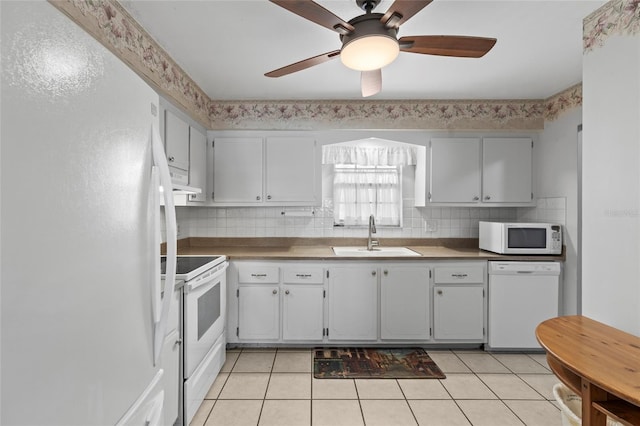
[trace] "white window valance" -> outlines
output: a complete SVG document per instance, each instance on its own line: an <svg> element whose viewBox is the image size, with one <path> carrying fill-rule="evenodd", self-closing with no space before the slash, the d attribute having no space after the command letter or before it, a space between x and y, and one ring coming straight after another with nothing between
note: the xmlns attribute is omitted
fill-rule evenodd
<svg viewBox="0 0 640 426"><path fill-rule="evenodd" d="M350 146L331 145L323 147L323 164L349 164L363 166L396 166L415 165L417 156L415 148L408 146Z"/></svg>

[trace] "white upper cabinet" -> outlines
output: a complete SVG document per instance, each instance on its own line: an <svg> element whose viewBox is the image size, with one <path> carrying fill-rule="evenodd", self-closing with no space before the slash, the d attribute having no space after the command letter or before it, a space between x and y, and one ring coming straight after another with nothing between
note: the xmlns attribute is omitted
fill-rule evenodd
<svg viewBox="0 0 640 426"><path fill-rule="evenodd" d="M481 206L504 205L533 205L532 170L533 149L532 138L432 138L429 144L428 167L428 187L426 199L416 196L417 205L435 204Z"/></svg>
<svg viewBox="0 0 640 426"><path fill-rule="evenodd" d="M297 137L266 138L266 168L265 172L266 186L266 201L277 202L307 202L313 204L318 201L316 188L318 183L317 178L319 165L316 160L316 142L313 138Z"/></svg>
<svg viewBox="0 0 640 426"><path fill-rule="evenodd" d="M480 160L481 148L481 142L479 138L433 138L430 143L430 195L429 200L433 203L470 203L479 202L481 194L481 164Z"/></svg>
<svg viewBox="0 0 640 426"><path fill-rule="evenodd" d="M262 203L263 191L263 138L248 137L244 138L225 138L214 138L213 175L213 201L217 203Z"/></svg>
<svg viewBox="0 0 640 426"><path fill-rule="evenodd" d="M319 205L321 196L319 155L318 157L316 140L309 137L214 137L213 156L213 203L217 205L256 205L273 204L278 206L295 205Z"/></svg>
<svg viewBox="0 0 640 426"><path fill-rule="evenodd" d="M189 125L170 111L165 109L165 139L167 160L169 165L174 168L186 171L189 171ZM186 173L183 175L188 179ZM188 183L184 182L185 186Z"/></svg>
<svg viewBox="0 0 640 426"><path fill-rule="evenodd" d="M483 138L483 203L527 203L533 201L532 178L532 140L528 138Z"/></svg>
<svg viewBox="0 0 640 426"><path fill-rule="evenodd" d="M207 163L206 159L207 147L207 140L205 135L193 127L190 127L189 148L189 186L202 189L202 192L198 194L190 194L189 201L195 202L202 202L206 201L207 192Z"/></svg>

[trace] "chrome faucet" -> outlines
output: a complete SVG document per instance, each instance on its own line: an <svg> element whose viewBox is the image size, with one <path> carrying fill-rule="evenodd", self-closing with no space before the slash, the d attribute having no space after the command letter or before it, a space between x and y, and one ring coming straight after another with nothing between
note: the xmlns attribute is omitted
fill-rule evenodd
<svg viewBox="0 0 640 426"><path fill-rule="evenodd" d="M378 246L380 241L376 240L372 240L372 234L376 233L376 229L374 215L372 214L369 218L369 229L368 236L367 249L368 251L372 251L374 246Z"/></svg>

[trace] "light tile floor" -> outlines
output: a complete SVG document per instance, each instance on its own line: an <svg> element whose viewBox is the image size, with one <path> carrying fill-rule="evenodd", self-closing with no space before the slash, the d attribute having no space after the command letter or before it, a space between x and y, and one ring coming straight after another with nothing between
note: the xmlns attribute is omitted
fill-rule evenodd
<svg viewBox="0 0 640 426"><path fill-rule="evenodd" d="M552 386L559 381L550 371L543 354L491 354L480 351L426 350L432 358L447 375L447 379L314 379L312 372L312 349L229 349L225 365L193 420L190 426L289 426L401 426L406 425L445 426L471 425L476 426L558 426L562 424L560 411L553 399Z"/></svg>

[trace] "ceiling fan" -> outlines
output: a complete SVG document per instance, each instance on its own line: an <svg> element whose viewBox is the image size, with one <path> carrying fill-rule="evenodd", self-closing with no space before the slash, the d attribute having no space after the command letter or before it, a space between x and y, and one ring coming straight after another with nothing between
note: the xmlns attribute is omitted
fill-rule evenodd
<svg viewBox="0 0 640 426"><path fill-rule="evenodd" d="M382 0L356 0L357 5L364 10L365 14L356 17L346 22L322 6L312 0L269 0L272 2L302 17L336 32L341 36L342 48L309 58L266 73L266 77L281 77L326 62L339 56L345 66L361 72L361 89L363 98L380 92L382 85L381 69L395 60L400 51L405 52L445 56L478 58L483 56L497 43L495 38L446 35L430 35L397 37L399 27L434 0L396 0L384 14L371 12Z"/></svg>

